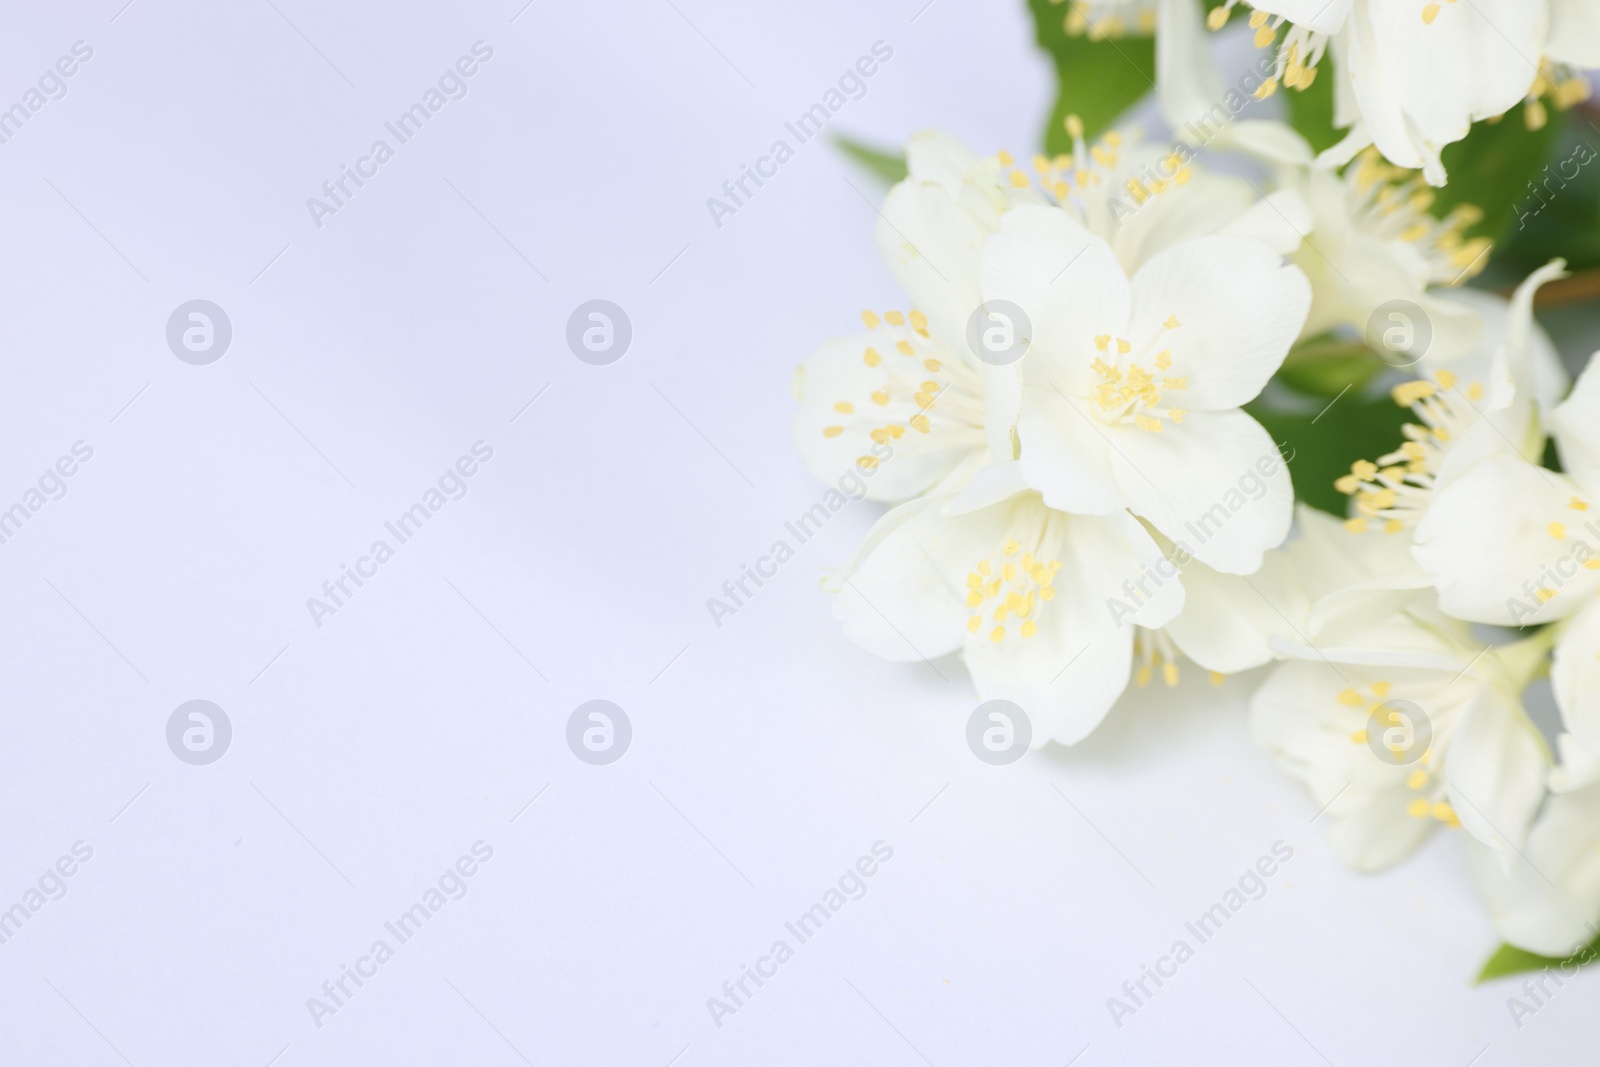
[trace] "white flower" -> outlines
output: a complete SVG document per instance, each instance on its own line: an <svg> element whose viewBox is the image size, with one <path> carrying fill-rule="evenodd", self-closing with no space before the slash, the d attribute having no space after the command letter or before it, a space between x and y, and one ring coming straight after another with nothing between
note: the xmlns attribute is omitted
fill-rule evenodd
<svg viewBox="0 0 1600 1067"><path fill-rule="evenodd" d="M1433 377L1401 383L1391 390L1396 403L1411 410L1418 420L1402 428L1405 439L1394 452L1353 464L1351 473L1335 483L1340 491L1352 496L1354 514L1347 524L1354 533L1376 528L1389 535L1414 530L1442 485L1487 457L1505 452L1532 457L1542 454L1544 435L1541 417L1563 394L1569 381L1552 344L1532 316L1532 301L1538 286L1565 273L1557 260L1529 276L1509 303L1491 294L1468 290L1444 299L1457 301L1480 319L1484 332L1473 347L1448 362L1425 359L1422 364L1433 367Z"/></svg>
<svg viewBox="0 0 1600 1067"><path fill-rule="evenodd" d="M1394 164L1423 171L1429 183L1442 186L1447 178L1439 154L1446 145L1466 137L1472 122L1500 115L1527 96L1542 74L1537 59L1544 54L1551 15L1546 0L1474 0L1464 3L1405 0L1249 0L1258 48L1277 43L1279 30L1287 28L1278 50L1278 74L1286 88L1303 89L1311 84L1330 46L1336 67L1334 125L1350 130L1344 140L1324 154L1324 162L1343 163L1373 144ZM1220 27L1239 0L1232 0L1211 13L1212 26Z"/></svg>
<svg viewBox="0 0 1600 1067"><path fill-rule="evenodd" d="M1259 462L1278 453L1272 439L1239 406L1254 397L1277 369L1302 325L1311 295L1304 276L1261 241L1231 236L1204 236L1164 249L1128 277L1108 244L1058 209L1024 206L1008 212L983 248L981 273L984 300L1005 300L1021 308L1031 322L1031 347L1017 369L1014 454L1020 455L1023 478L1055 509L1094 516L1130 509L1207 566L1234 574L1258 569L1262 553L1282 541L1291 521L1292 491L1288 475L1271 479L1259 499L1246 499L1238 483Z"/></svg>
<svg viewBox="0 0 1600 1067"><path fill-rule="evenodd" d="M1363 152L1342 175L1310 166L1310 148L1295 135L1304 152L1302 165L1280 168L1280 184L1300 193L1310 208L1312 223L1305 243L1292 258L1310 279L1314 296L1303 334L1309 337L1343 326L1363 333L1380 306L1406 300L1426 316L1431 358L1446 362L1473 346L1482 326L1470 305L1449 300L1440 290L1462 285L1485 267L1491 246L1487 238L1463 239L1462 233L1481 218L1481 210L1461 204L1442 220L1429 213L1435 197L1416 174L1386 165L1375 151ZM1416 322L1400 322L1402 328L1418 328Z"/></svg>
<svg viewBox="0 0 1600 1067"><path fill-rule="evenodd" d="M1461 619L1518 626L1569 618L1591 607L1600 588L1600 526L1591 512L1600 501L1600 361L1592 360L1567 399L1551 411L1548 421L1565 474L1540 467L1541 448L1512 448L1504 443L1436 489L1416 532L1415 557L1437 584L1443 609Z"/></svg>
<svg viewBox="0 0 1600 1067"><path fill-rule="evenodd" d="M1483 649L1464 626L1439 613L1419 574L1405 562L1403 542L1350 535L1333 519L1305 508L1301 514L1303 536L1283 551L1292 560L1290 588L1282 595L1297 637L1272 643L1292 660L1275 667L1252 699L1252 732L1258 743L1272 751L1284 769L1304 782L1329 821L1329 837L1341 859L1360 871L1382 870L1409 855L1438 823L1464 826L1472 836L1503 852L1519 847L1543 795L1548 756L1542 739L1520 706L1520 694L1544 647Z"/></svg>
<svg viewBox="0 0 1600 1067"><path fill-rule="evenodd" d="M1469 869L1501 936L1512 945L1550 957L1567 958L1600 936L1600 759L1567 736L1562 738L1563 766L1552 776L1554 789L1519 853L1508 855L1473 843L1468 848Z"/></svg>
<svg viewBox="0 0 1600 1067"><path fill-rule="evenodd" d="M849 638L869 652L895 661L918 661L960 651L981 699L1009 699L1020 705L1033 721L1035 746L1053 740L1073 744L1094 729L1128 682L1136 624L1159 627L1183 605L1183 587L1174 579L1154 590L1126 621L1113 617L1106 604L1165 563L1152 536L1125 511L1099 516L1065 514L1048 508L1037 493L1013 484L984 495L935 494L894 508L873 527L855 562L840 575L834 611Z"/></svg>
<svg viewBox="0 0 1600 1067"><path fill-rule="evenodd" d="M1178 153L1111 131L1092 145L1083 143L1080 124L1075 153L1053 159L1036 156L1026 172L1006 153L981 159L956 139L936 131L914 135L907 143L908 178L889 191L876 234L880 251L911 299L912 311L863 312L864 332L828 342L801 366L794 384L800 407L794 426L798 448L814 475L832 481L857 466L868 479L868 498L890 502L908 500L943 484L964 482L992 447L998 456L1010 455L1015 406L1015 369L991 367L974 358L965 331L980 302L979 251L1006 212L1019 205L1056 205L1107 239L1128 271L1171 245L1215 231L1262 239L1282 253L1294 251L1307 215L1295 192L1284 192L1260 201L1248 182L1203 171L1181 160Z"/></svg>

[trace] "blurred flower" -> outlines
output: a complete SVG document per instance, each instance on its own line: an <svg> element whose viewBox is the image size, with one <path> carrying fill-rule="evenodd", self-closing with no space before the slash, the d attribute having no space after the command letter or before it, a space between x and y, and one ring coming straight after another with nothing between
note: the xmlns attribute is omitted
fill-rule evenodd
<svg viewBox="0 0 1600 1067"><path fill-rule="evenodd" d="M1335 55L1334 124L1349 131L1344 140L1323 154L1321 161L1338 166L1372 144L1395 165L1422 170L1429 184L1444 185L1447 176L1439 155L1445 146L1466 137L1472 122L1498 116L1531 95L1530 121L1537 125L1543 110L1536 97L1549 90L1566 106L1584 86L1552 66L1530 60L1545 54L1552 7L1561 11L1560 24L1592 18L1588 0L1475 0L1471 3L1397 3L1392 0L1249 0L1256 47L1278 46L1277 78L1262 87L1266 96L1280 83L1291 90L1310 87L1330 46ZM1211 11L1210 25L1220 29L1238 0ZM1551 48L1564 54L1571 45L1551 38ZM1588 45L1570 55L1587 60Z"/></svg>
<svg viewBox="0 0 1600 1067"><path fill-rule="evenodd" d="M1311 166L1308 145L1301 166L1279 168L1281 185L1300 193L1310 208L1312 221L1306 242L1293 258L1312 282L1314 300L1303 332L1309 337L1344 325L1364 332L1375 311L1397 301L1409 302L1426 318L1430 338L1428 350L1447 359L1470 348L1482 326L1470 305L1446 300L1442 291L1459 286L1482 271L1487 263L1491 245L1486 238L1463 239L1463 233L1483 217L1472 205L1459 205L1442 220L1429 213L1435 197L1416 174L1387 165L1374 149L1364 152L1340 175Z"/></svg>
<svg viewBox="0 0 1600 1067"><path fill-rule="evenodd" d="M1590 608L1600 587L1600 527L1590 513L1600 498L1600 362L1592 360L1567 399L1551 411L1548 420L1565 473L1546 469L1539 464L1544 449L1502 439L1497 444L1485 435L1480 441L1488 454L1454 475L1446 485L1436 486L1416 532L1415 557L1437 584L1443 609L1458 619L1517 626L1570 618Z"/></svg>
<svg viewBox="0 0 1600 1067"><path fill-rule="evenodd" d="M1557 260L1529 276L1508 304L1492 294L1476 293L1455 297L1481 317L1485 334L1474 347L1445 366L1436 364L1432 377L1400 383L1391 390L1396 403L1411 410L1417 421L1403 426L1404 440L1394 452L1354 463L1350 474L1338 480L1337 489L1352 496L1354 513L1347 524L1354 533L1375 529L1390 535L1414 530L1442 486L1486 457L1507 452L1524 456L1542 456L1544 444L1542 417L1566 390L1567 376L1550 341L1531 315L1533 296L1542 283L1564 275L1564 265Z"/></svg>
<svg viewBox="0 0 1600 1067"><path fill-rule="evenodd" d="M1283 572L1284 584L1267 595L1282 598L1296 637L1272 642L1290 660L1275 667L1252 699L1252 736L1292 775L1304 782L1330 822L1329 837L1340 858L1358 870L1377 871L1406 858L1439 823L1462 827L1499 852L1520 848L1543 795L1549 756L1541 736L1521 707L1520 694L1543 660L1546 644L1539 640L1493 649L1478 645L1464 625L1440 613L1424 580L1404 558L1404 542L1351 535L1329 516L1302 508L1302 536L1281 550L1291 565Z"/></svg>
<svg viewBox="0 0 1600 1067"><path fill-rule="evenodd" d="M1567 958L1600 936L1600 758L1568 737L1562 738L1563 763L1552 776L1553 791L1518 853L1505 854L1473 842L1468 847L1468 862L1475 884L1489 909L1497 931L1507 942L1529 951L1554 958Z"/></svg>

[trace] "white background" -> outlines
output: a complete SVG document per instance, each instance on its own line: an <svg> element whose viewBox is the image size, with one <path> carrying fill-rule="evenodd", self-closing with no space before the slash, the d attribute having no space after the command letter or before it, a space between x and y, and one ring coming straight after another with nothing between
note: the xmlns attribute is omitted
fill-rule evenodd
<svg viewBox="0 0 1600 1067"><path fill-rule="evenodd" d="M80 839L94 855L0 952L0 1063L32 1065L815 1064L1532 1063L1591 1045L1595 975L1584 975L1517 1031L1504 1004L1513 987L1469 985L1496 940L1468 885L1457 842L1440 835L1411 864L1377 879L1348 874L1329 854L1310 802L1246 737L1247 678L1126 699L1089 743L993 768L974 759L962 736L975 697L958 661L908 667L874 661L842 639L817 584L873 520L873 505L852 505L719 630L704 603L821 494L790 443L790 374L814 345L903 300L872 250L878 183L814 140L719 230L704 205L878 40L895 53L832 126L885 144L940 124L984 151L1034 146L1052 85L1021 4L954 0L792 4L665 0L346 4L101 0L8 7L0 40L0 106L8 106L79 39L95 55L0 153L5 252L0 257L0 508L16 502L79 439L94 456L1 550L0 908L11 905ZM340 172L479 39L495 52L453 102L319 230L305 203ZM480 439L495 453L454 500L319 629L305 604ZM1135 1015L1116 1027L1106 1005L1280 839L1295 858ZM706 1005L880 839L894 859L720 1029ZM320 1028L306 1005L480 839L494 858ZM633 721L633 747L610 767L582 764L565 745L567 716L593 697L617 701ZM573 308L599 296L626 308L635 339L620 363L589 367L563 341ZM232 319L232 347L209 367L180 363L164 341L171 311L194 297L216 301ZM190 767L166 747L168 715L195 697L224 707L235 735L219 763Z"/></svg>

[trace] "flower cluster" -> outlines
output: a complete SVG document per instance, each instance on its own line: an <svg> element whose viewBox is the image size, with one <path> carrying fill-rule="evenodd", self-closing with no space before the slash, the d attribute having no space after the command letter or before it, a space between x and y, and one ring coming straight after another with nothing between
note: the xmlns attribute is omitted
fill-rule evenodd
<svg viewBox="0 0 1600 1067"><path fill-rule="evenodd" d="M1273 50L1272 74L1255 89L1257 98L1268 98L1280 88L1304 92L1316 81L1325 61L1334 66L1334 125L1348 132L1323 154L1325 162L1342 166L1370 145L1395 165L1421 170L1428 184L1444 185L1447 178L1440 151L1466 136L1474 122L1497 117L1524 101L1526 122L1537 129L1548 119L1547 101L1564 110L1588 98L1591 87L1580 73L1600 67L1600 3L1590 0L1257 0L1226 0L1209 11L1206 22L1213 31L1226 27L1236 8L1249 11L1248 23L1256 48ZM1217 100L1220 80L1198 38L1203 33L1193 0L1067 0L1066 32L1099 38L1157 31L1162 104L1175 127Z"/></svg>
<svg viewBox="0 0 1600 1067"><path fill-rule="evenodd" d="M853 557L826 581L846 637L878 657L905 662L959 654L981 700L1008 699L1028 712L1034 745L1077 743L1097 727L1129 686L1176 685L1192 664L1216 683L1253 668L1252 734L1324 809L1333 849L1355 869L1376 872L1405 858L1438 827L1461 831L1473 876L1503 937L1536 953L1565 956L1600 934L1600 368L1570 382L1531 311L1536 290L1564 273L1559 260L1533 274L1508 298L1461 286L1483 268L1489 243L1465 236L1481 216L1470 206L1435 214L1431 189L1439 146L1463 133L1442 112L1423 122L1366 83L1343 98L1354 128L1330 167L1286 127L1271 128L1266 185L1208 169L1188 147L1149 143L1127 128L1089 142L1071 117L1072 152L1050 157L980 156L944 133L919 133L906 146L906 177L890 190L879 217L877 247L908 296L908 307L862 311L860 332L824 344L796 373L796 444L811 471L830 482L855 471L886 510ZM1282 447L1245 408L1300 361L1308 340L1361 333L1395 299L1415 309L1431 326L1426 350L1375 380L1411 418L1336 482L1349 507L1342 517L1296 502L1292 449ZM1412 50L1409 74L1371 79L1403 96L1442 40L1475 47L1467 11L1434 4L1404 28L1397 3L1260 1L1251 20L1262 46L1278 39L1281 84L1304 88L1330 44L1347 69L1379 71L1394 59L1371 41ZM1073 2L1068 27L1102 35L1167 17L1169 2ZM1528 54L1550 56L1539 76L1550 84L1582 55L1562 51L1544 0L1505 5L1530 16ZM1432 90L1474 118L1508 106L1494 78L1460 89L1431 72ZM1529 684L1550 676L1562 721L1554 751L1523 705ZM1548 0L1559 19L1587 17L1585 4Z"/></svg>

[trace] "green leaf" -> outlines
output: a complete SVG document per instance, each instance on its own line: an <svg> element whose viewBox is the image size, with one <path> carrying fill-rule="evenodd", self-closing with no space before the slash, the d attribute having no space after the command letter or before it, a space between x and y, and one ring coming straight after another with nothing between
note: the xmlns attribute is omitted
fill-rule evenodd
<svg viewBox="0 0 1600 1067"><path fill-rule="evenodd" d="M901 181L907 176L907 165L903 152L883 150L838 134L832 134L831 139L836 146L870 172L891 184Z"/></svg>
<svg viewBox="0 0 1600 1067"><path fill-rule="evenodd" d="M1586 122L1570 122L1543 166L1532 179L1534 188L1523 187L1515 198L1508 239L1495 256L1495 281L1512 285L1557 255L1568 260L1569 268L1578 271L1600 266L1600 161L1595 158L1600 145L1595 129Z"/></svg>
<svg viewBox="0 0 1600 1067"><path fill-rule="evenodd" d="M1484 211L1484 219L1469 232L1501 242L1512 230L1518 203L1529 197L1528 185L1546 163L1565 126L1565 115L1553 111L1547 124L1538 131L1528 130L1522 104L1506 113L1498 122L1477 122L1464 140L1444 147L1442 161L1449 174L1448 185L1436 190L1434 213L1441 217L1457 204L1472 204Z"/></svg>
<svg viewBox="0 0 1600 1067"><path fill-rule="evenodd" d="M1342 518L1347 514L1348 498L1333 487L1336 480L1349 473L1353 462L1388 453L1402 442L1401 428L1410 414L1386 397L1365 398L1353 387L1331 401L1323 397L1306 397L1301 410L1285 410L1260 397L1244 408L1273 436L1288 461L1296 497L1303 502Z"/></svg>
<svg viewBox="0 0 1600 1067"><path fill-rule="evenodd" d="M1029 7L1035 19L1037 44L1051 56L1058 80L1058 94L1044 137L1045 153L1053 155L1072 151L1072 143L1063 126L1066 115L1077 114L1084 123L1086 137L1092 138L1113 124L1124 112L1155 87L1154 38L1130 36L1095 40L1066 33L1065 20L1071 5L1044 0L1029 0Z"/></svg>
<svg viewBox="0 0 1600 1067"><path fill-rule="evenodd" d="M1321 152L1342 140L1346 132L1335 127L1333 122L1334 108L1333 90L1334 78L1331 71L1321 71L1322 64L1332 65L1332 60L1326 57L1319 65L1319 73L1309 88L1302 90L1280 88L1279 93L1285 100L1288 111L1290 125L1306 139L1314 152Z"/></svg>
<svg viewBox="0 0 1600 1067"><path fill-rule="evenodd" d="M1311 395L1330 398L1338 396L1348 388L1360 389L1383 369L1384 365L1370 348L1359 342L1340 340L1327 334L1295 345L1277 375L1278 379L1297 391Z"/></svg>
<svg viewBox="0 0 1600 1067"><path fill-rule="evenodd" d="M1508 944L1502 944L1486 962L1475 980L1479 983L1530 971L1539 971L1548 967L1576 969L1593 961L1600 953L1600 936L1595 941L1566 959L1560 959L1542 956Z"/></svg>

